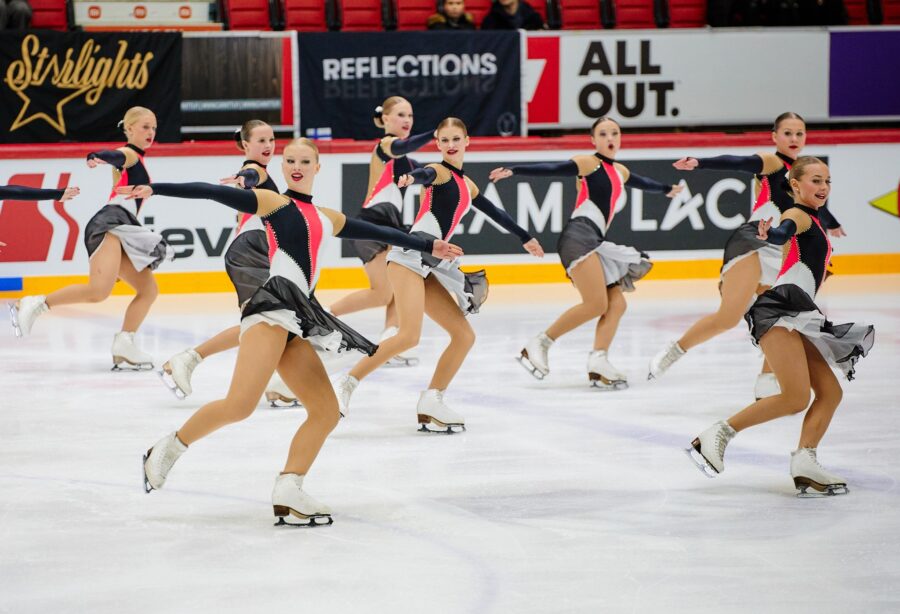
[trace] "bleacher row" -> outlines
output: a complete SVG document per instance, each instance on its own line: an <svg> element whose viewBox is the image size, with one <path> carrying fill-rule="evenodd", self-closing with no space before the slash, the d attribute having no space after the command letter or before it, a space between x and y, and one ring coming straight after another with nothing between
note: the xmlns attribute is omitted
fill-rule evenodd
<svg viewBox="0 0 900 614"><path fill-rule="evenodd" d="M235 30L295 30L304 32L345 31L424 30L427 18L437 10L436 0L218 0L220 16L225 28ZM531 0L530 4L538 11L551 29L584 30L597 29L686 28L703 27L706 23L707 0ZM900 24L900 0L844 0L851 25L883 24ZM73 0L31 0L33 15L32 28L66 30L73 26ZM466 10L472 14L478 27L490 8L492 0L466 0Z"/></svg>

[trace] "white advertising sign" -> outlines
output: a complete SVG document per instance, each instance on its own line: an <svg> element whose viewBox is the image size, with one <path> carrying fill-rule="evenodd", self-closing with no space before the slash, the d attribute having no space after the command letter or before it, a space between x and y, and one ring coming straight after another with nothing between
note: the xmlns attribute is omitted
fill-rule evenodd
<svg viewBox="0 0 900 614"><path fill-rule="evenodd" d="M825 30L794 30L788 35L775 31L659 31L629 32L618 31L529 33L523 90L528 107L528 128L588 128L596 118L607 115L633 126L737 124L767 123L786 110L797 110L809 121L828 120L829 33Z"/></svg>

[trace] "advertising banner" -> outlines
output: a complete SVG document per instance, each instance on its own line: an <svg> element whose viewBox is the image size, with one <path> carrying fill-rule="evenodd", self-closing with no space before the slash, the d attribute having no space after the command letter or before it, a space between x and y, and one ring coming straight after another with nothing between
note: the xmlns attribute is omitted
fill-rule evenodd
<svg viewBox="0 0 900 614"><path fill-rule="evenodd" d="M309 136L327 134L335 138L374 138L381 132L372 122L373 110L390 96L402 96L414 103L415 130L428 130L447 116L459 117L467 124L471 135L519 135L522 129L520 86L520 38L517 32L466 33L444 32L395 32L391 33L305 33L299 37L301 134Z"/></svg>
<svg viewBox="0 0 900 614"><path fill-rule="evenodd" d="M730 233L748 217L754 193L749 174L712 171L678 172L670 164L680 156L748 155L757 150L745 148L647 149L628 150L619 158L631 171L666 182L685 182L686 189L674 199L627 188L625 203L616 211L609 235L610 240L642 249L658 260L721 259L721 250ZM82 233L87 222L107 200L111 184L110 168L87 169L83 157L68 158L0 160L0 185L14 184L53 189L73 185L81 187L81 196L67 203L0 201L0 268L0 278L45 275L84 275L89 266ZM829 206L848 235L833 241L835 255L900 253L900 218L898 196L900 144L809 147L809 154L827 158L834 182ZM563 160L586 151L557 150L521 152L470 152L464 169L489 198L540 239L548 255L545 262L554 262L557 240L575 204L576 188L575 178L514 176L492 185L486 178L493 168L518 162ZM176 248L177 260L161 264L160 271L223 271L222 255L233 237L236 221L235 212L217 203L152 196L141 209L141 222L161 233ZM366 193L368 153L323 155L314 190L316 203L355 215ZM515 239L474 208L463 219L453 240L465 249L465 263L534 263ZM147 158L148 169L155 181L216 181L241 165L240 155L152 157ZM348 242L329 241L322 259L325 267L356 267L360 264ZM411 186L406 195L404 221L412 223L418 205L421 186ZM284 188L278 156L270 164L276 184ZM438 159L434 153L419 156L423 164Z"/></svg>
<svg viewBox="0 0 900 614"><path fill-rule="evenodd" d="M527 33L524 98L528 103L528 128L588 128L597 117L608 116L633 126L723 125L768 123L788 108L797 110L809 121L828 120L828 87L829 35L828 31L796 30L788 34L776 31L721 32L717 31L663 31L626 33L619 31Z"/></svg>
<svg viewBox="0 0 900 614"><path fill-rule="evenodd" d="M900 118L900 39L900 29L892 29L859 32L839 31L830 33L829 113L834 118Z"/></svg>
<svg viewBox="0 0 900 614"><path fill-rule="evenodd" d="M122 133L116 125L131 106L144 106L155 112L158 120L157 141L176 142L180 140L181 120L181 33L99 33L38 31L29 33L5 33L0 39L0 143L120 140Z"/></svg>

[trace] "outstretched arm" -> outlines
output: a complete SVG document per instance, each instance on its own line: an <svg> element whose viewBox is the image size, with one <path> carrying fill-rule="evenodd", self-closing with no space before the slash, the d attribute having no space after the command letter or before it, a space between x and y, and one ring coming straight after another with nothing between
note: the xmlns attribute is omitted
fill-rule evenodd
<svg viewBox="0 0 900 614"><path fill-rule="evenodd" d="M462 248L439 239L428 239L419 235L412 235L390 227L380 226L361 220L347 217L340 213L327 209L320 209L332 220L339 229L334 235L342 239L372 240L430 254L438 258L451 260L463 255Z"/></svg>
<svg viewBox="0 0 900 614"><path fill-rule="evenodd" d="M542 248L537 240L531 236L529 232L517 224L506 211L496 206L487 198L480 194L472 200L472 205L506 230L516 235L520 240L527 251L537 257L543 257L544 253Z"/></svg>
<svg viewBox="0 0 900 614"><path fill-rule="evenodd" d="M432 166L424 166L426 167L417 168L399 178L397 182L398 187L403 188L413 184L428 185L432 184L437 178L437 172Z"/></svg>
<svg viewBox="0 0 900 614"><path fill-rule="evenodd" d="M390 143L389 147L391 155L395 157L401 157L417 150L424 146L434 138L433 132L426 132L415 135L412 135L404 139L397 138Z"/></svg>
<svg viewBox="0 0 900 614"><path fill-rule="evenodd" d="M9 185L11 186L0 186L0 200L51 200L64 201L72 198L80 193L79 187L72 187L57 190L33 188L21 186Z"/></svg>
<svg viewBox="0 0 900 614"><path fill-rule="evenodd" d="M119 150L103 150L95 152L90 152L86 158L88 168L94 168L101 163L106 163L120 170L124 168L126 164L126 154Z"/></svg>
<svg viewBox="0 0 900 614"><path fill-rule="evenodd" d="M250 214L258 214L258 199L256 193L250 190L242 190L220 185L198 182L190 183L153 183L149 185L137 186L124 186L115 190L121 194L127 194L129 199L138 198L147 198L153 194L188 199L206 199L215 201L242 212Z"/></svg>
<svg viewBox="0 0 900 614"><path fill-rule="evenodd" d="M688 171L696 169L694 168L717 170L735 170L754 174L758 174L762 173L764 166L764 162L761 156L757 155L745 156L724 155L708 158L697 158L689 157L683 158L674 163L673 166L678 169Z"/></svg>
<svg viewBox="0 0 900 614"><path fill-rule="evenodd" d="M625 185L629 187L635 188L643 191L654 192L665 194L671 197L681 191L681 186L662 183L650 178L641 176L634 173L630 173Z"/></svg>
<svg viewBox="0 0 900 614"><path fill-rule="evenodd" d="M766 241L771 244L778 245L783 245L792 237L797 233L797 226L795 221L791 219L783 219L777 228L771 228L771 218L760 220L758 227L758 238Z"/></svg>
<svg viewBox="0 0 900 614"><path fill-rule="evenodd" d="M489 176L490 180L495 182L506 178L515 174L530 176L579 176L579 169L577 163L572 159L558 162L542 162L519 164L501 167L494 169Z"/></svg>
<svg viewBox="0 0 900 614"><path fill-rule="evenodd" d="M846 234L843 230L841 225L831 212L827 205L826 205L819 208L818 213L819 219L825 229L833 236L837 237L846 236Z"/></svg>

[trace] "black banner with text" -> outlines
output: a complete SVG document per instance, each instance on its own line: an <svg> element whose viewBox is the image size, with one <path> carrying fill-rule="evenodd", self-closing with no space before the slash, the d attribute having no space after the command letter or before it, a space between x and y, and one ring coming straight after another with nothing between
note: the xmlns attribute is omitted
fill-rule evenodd
<svg viewBox="0 0 900 614"><path fill-rule="evenodd" d="M688 186L672 200L659 193L650 193L628 188L625 204L614 216L608 238L615 243L632 246L652 254L653 250L674 250L721 249L733 231L747 219L753 202L752 175L712 171L679 172L672 167L672 160L623 160L631 172L671 184L685 180ZM560 232L574 209L578 186L575 178L514 176L492 185L488 179L489 172L509 161L465 163L465 172L491 201L505 210L522 226L539 239L546 251L555 253ZM516 254L520 250L515 237L499 229L483 214L473 209L463 219L453 240L469 255L486 254ZM366 164L343 164L344 213L357 215L365 196L368 168ZM409 191L404 206L404 221L411 222L419 204L418 192ZM342 242L342 256L351 257L356 254L349 242Z"/></svg>
<svg viewBox="0 0 900 614"><path fill-rule="evenodd" d="M117 124L131 106L145 106L156 114L158 122L157 141L179 142L181 126L181 33L104 33L35 31L27 33L4 33L0 38L0 142L15 143L76 141L115 141L123 138Z"/></svg>
<svg viewBox="0 0 900 614"><path fill-rule="evenodd" d="M299 37L301 133L308 136L330 135L336 138L373 139L381 134L372 121L374 109L390 96L402 96L412 103L415 116L414 132L429 130L446 117L455 116L465 121L472 136L520 135L522 129L520 79L520 41L518 32L469 33L441 32L365 33L305 33Z"/></svg>

